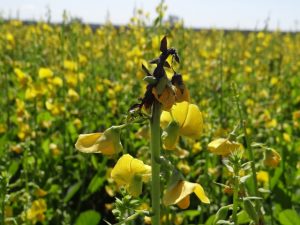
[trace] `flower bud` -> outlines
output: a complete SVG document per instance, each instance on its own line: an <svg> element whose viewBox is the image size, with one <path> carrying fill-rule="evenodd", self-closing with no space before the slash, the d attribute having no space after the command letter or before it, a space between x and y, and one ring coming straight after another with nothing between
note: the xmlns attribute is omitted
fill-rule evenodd
<svg viewBox="0 0 300 225"><path fill-rule="evenodd" d="M164 148L168 150L172 150L175 149L176 146L175 146L178 140L179 136L179 131L180 127L177 121L172 120L174 121L171 121L164 131L162 135L163 145L164 143Z"/></svg>
<svg viewBox="0 0 300 225"><path fill-rule="evenodd" d="M270 167L274 168L277 167L281 160L281 157L278 152L277 152L273 149L266 149L264 156L264 165Z"/></svg>

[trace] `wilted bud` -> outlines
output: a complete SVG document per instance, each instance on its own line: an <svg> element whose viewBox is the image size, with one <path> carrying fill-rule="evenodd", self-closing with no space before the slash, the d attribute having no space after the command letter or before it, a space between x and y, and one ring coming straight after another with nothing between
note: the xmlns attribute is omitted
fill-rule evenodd
<svg viewBox="0 0 300 225"><path fill-rule="evenodd" d="M171 121L164 131L162 135L163 145L164 143L164 148L168 150L172 150L175 149L177 141L178 141L179 135L179 130L180 128L179 123L173 120L174 121Z"/></svg>
<svg viewBox="0 0 300 225"><path fill-rule="evenodd" d="M227 139L221 138L219 138L213 141L208 144L208 149L213 153L217 155L227 156L228 155L232 152L236 150L240 147L240 144L236 142L233 142Z"/></svg>
<svg viewBox="0 0 300 225"><path fill-rule="evenodd" d="M175 85L175 96L176 102L180 103L181 102L185 101L189 102L190 98L190 95L188 90L185 86L181 89L178 85Z"/></svg>
<svg viewBox="0 0 300 225"><path fill-rule="evenodd" d="M271 167L273 168L277 167L281 160L281 157L278 152L277 152L273 149L266 149L265 151L264 158L264 162L265 166Z"/></svg>
<svg viewBox="0 0 300 225"><path fill-rule="evenodd" d="M153 88L152 92L155 97L162 105L163 106L162 109L168 111L170 110L175 102L175 94L173 90L170 86L166 86L164 90L163 90L161 94L159 94L159 90L158 92L157 88Z"/></svg>
<svg viewBox="0 0 300 225"><path fill-rule="evenodd" d="M78 139L75 145L76 149L82 152L87 153L101 153L105 155L111 155L116 154L122 150L122 145L120 141L120 129L119 127L115 127L113 126L105 131L104 133L99 133L83 134L79 135Z"/></svg>

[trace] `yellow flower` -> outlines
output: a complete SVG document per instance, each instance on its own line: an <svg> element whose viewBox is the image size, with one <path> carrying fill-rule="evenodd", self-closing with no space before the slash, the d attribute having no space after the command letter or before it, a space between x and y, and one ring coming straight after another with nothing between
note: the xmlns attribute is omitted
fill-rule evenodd
<svg viewBox="0 0 300 225"><path fill-rule="evenodd" d="M277 152L273 149L268 149L265 151L265 155L264 162L265 166L268 166L273 168L277 167L281 160L281 157L278 152Z"/></svg>
<svg viewBox="0 0 300 225"><path fill-rule="evenodd" d="M180 180L177 184L170 187L166 192L163 198L163 202L166 206L176 204L181 208L184 209L188 208L190 203L190 194L195 193L198 198L204 203L208 204L211 202L205 194L204 190L200 184L188 182L189 181L184 181Z"/></svg>
<svg viewBox="0 0 300 225"><path fill-rule="evenodd" d="M31 208L27 210L27 219L31 221L32 221L33 224L37 223L39 220L39 222L43 222L45 220L45 216L44 214L47 209L46 201L43 199L40 199L33 201Z"/></svg>
<svg viewBox="0 0 300 225"><path fill-rule="evenodd" d="M162 115L161 116L161 124L163 128L167 126L173 119L172 120L172 116L176 122L178 122L180 128L179 129L179 135L192 138L199 138L202 133L203 127L203 123L202 114L198 107L197 106L186 101L184 101L180 103L177 103L172 107L171 112L163 111Z"/></svg>
<svg viewBox="0 0 300 225"><path fill-rule="evenodd" d="M5 124L1 123L0 124L0 134L5 133L7 129L7 126Z"/></svg>
<svg viewBox="0 0 300 225"><path fill-rule="evenodd" d="M227 156L228 155L233 151L237 150L240 146L240 144L236 142L233 142L227 139L223 138L219 138L213 141L208 144L208 149L213 153L217 155Z"/></svg>
<svg viewBox="0 0 300 225"><path fill-rule="evenodd" d="M149 179L151 175L151 167L147 165L146 165L140 160L134 158L130 155L129 154L125 154L120 158L111 172L111 176L113 180L117 183L118 186L124 186L127 190L132 196L137 197L142 191L142 181L147 182Z"/></svg>
<svg viewBox="0 0 300 225"><path fill-rule="evenodd" d="M47 68L40 68L38 74L40 79L45 79L49 78L53 76L53 73L51 69Z"/></svg>
<svg viewBox="0 0 300 225"><path fill-rule="evenodd" d="M73 89L72 88L68 90L68 97L73 101L78 101L80 97L78 93Z"/></svg>
<svg viewBox="0 0 300 225"><path fill-rule="evenodd" d="M23 150L20 144L16 144L18 145L11 146L10 150L13 152L17 153L18 154L22 153L23 151Z"/></svg>
<svg viewBox="0 0 300 225"><path fill-rule="evenodd" d="M291 143L291 138L289 134L287 133L283 133L283 137L284 141L289 143L290 141Z"/></svg>
<svg viewBox="0 0 300 225"><path fill-rule="evenodd" d="M48 110L54 115L58 115L65 111L65 106L61 103L57 103L53 102L53 100L52 99L48 99L45 104L47 110Z"/></svg>
<svg viewBox="0 0 300 225"><path fill-rule="evenodd" d="M56 76L57 77L54 77L51 81L52 84L56 86L61 87L63 86L63 81L60 77Z"/></svg>
<svg viewBox="0 0 300 225"><path fill-rule="evenodd" d="M258 171L256 177L257 177L257 181L265 184L268 184L269 179L269 175L268 172L264 171Z"/></svg>
<svg viewBox="0 0 300 225"><path fill-rule="evenodd" d="M14 71L17 77L20 84L24 86L29 82L33 81L32 80L31 77L24 73L21 69L17 68L15 68Z"/></svg>
<svg viewBox="0 0 300 225"><path fill-rule="evenodd" d="M66 70L73 71L77 71L77 69L78 67L76 62L68 60L65 60L64 63L64 67Z"/></svg>
<svg viewBox="0 0 300 225"><path fill-rule="evenodd" d="M116 154L120 151L122 150L122 145L120 141L120 133L119 129L115 127L112 127L108 129L103 133L96 133L84 134L80 134L77 141L75 145L76 149L82 152L87 153L101 153L105 155L111 155Z"/></svg>

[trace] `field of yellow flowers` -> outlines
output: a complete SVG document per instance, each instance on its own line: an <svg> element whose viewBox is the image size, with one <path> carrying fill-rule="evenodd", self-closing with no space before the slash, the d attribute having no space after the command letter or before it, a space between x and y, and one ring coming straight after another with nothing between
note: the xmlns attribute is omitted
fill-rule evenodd
<svg viewBox="0 0 300 225"><path fill-rule="evenodd" d="M160 224L272 224L293 225L300 224L300 135L300 37L299 33L263 32L249 32L208 30L198 31L183 28L181 24L162 24L159 20L151 27L145 26L141 17L132 20L128 26L116 28L108 24L93 30L88 26L75 22L65 22L59 25L40 23L27 25L15 20L1 22L0 27L0 183L0 224L58 224L93 225L129 221L125 224L151 224L151 212L147 214L151 206L150 183L143 184L143 189L118 188L116 179L112 179L111 172L122 155L149 172L150 165L149 136L147 123L134 123L129 127L122 128L120 135L123 151L113 156L102 154L83 154L75 149L75 144L80 134L100 132L129 120L128 116L131 106L139 102L145 91L146 85L142 64L151 71L156 67L148 62L159 55L162 38L167 35L169 47L175 47L181 61L173 66L181 74L185 86L189 89L190 101L200 109L203 117L203 131L195 138L177 137L175 150L161 150L172 165L186 180L200 184L205 191L206 200L198 196L198 186L193 186L194 194L189 197L189 203L172 200L172 193L162 194L166 196L161 207ZM243 152L241 167L237 170L227 160L222 140L230 144L242 143L239 151ZM250 163L256 174L256 190L251 194L247 187L251 185ZM172 69L166 68L167 77L173 76ZM144 162L134 161L130 154ZM237 142L232 142L231 135L235 135ZM162 171L162 177L167 177L166 172ZM250 148L252 155L246 154ZM242 129L235 128L242 124Z"/></svg>

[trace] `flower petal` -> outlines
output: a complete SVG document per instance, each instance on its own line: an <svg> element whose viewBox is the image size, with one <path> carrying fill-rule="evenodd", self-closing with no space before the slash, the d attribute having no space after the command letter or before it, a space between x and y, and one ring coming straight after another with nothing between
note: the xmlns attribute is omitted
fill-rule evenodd
<svg viewBox="0 0 300 225"><path fill-rule="evenodd" d="M209 204L210 202L210 201L207 196L206 196L203 188L200 184L196 184L195 187L194 192L200 200L204 203Z"/></svg>
<svg viewBox="0 0 300 225"><path fill-rule="evenodd" d="M182 209L187 209L189 207L190 203L190 196L189 195L184 198L179 202L176 204Z"/></svg>
<svg viewBox="0 0 300 225"><path fill-rule="evenodd" d="M213 153L217 155L221 155L225 156L229 154L233 151L239 148L240 146L240 144L236 142L232 142L227 139L223 138L219 138L213 141L208 144L208 149Z"/></svg>
<svg viewBox="0 0 300 225"><path fill-rule="evenodd" d="M95 143L100 139L103 134L104 133L93 133L89 134L80 134L77 141L75 145L75 148L80 151L86 153L98 153L99 151L98 146L99 145Z"/></svg>
<svg viewBox="0 0 300 225"><path fill-rule="evenodd" d="M130 173L130 164L133 158L131 155L127 154L125 154L119 159L114 167L111 172L111 176L114 181L118 184L118 186L129 184L131 180L132 176Z"/></svg>
<svg viewBox="0 0 300 225"><path fill-rule="evenodd" d="M162 112L161 119L161 124L163 128L167 126L172 120L172 118L173 115L174 120L178 122L180 127L182 127L187 115L189 107L189 103L186 101L184 101L180 103L177 103L172 107L171 112L164 111ZM171 113L172 113L172 115L171 117Z"/></svg>
<svg viewBox="0 0 300 225"><path fill-rule="evenodd" d="M193 186L191 189L191 186L186 184L190 183L186 181L179 181L176 186L175 186L168 190L167 191L164 196L163 201L165 205L170 205L179 203L179 202L192 193L193 193Z"/></svg>
<svg viewBox="0 0 300 225"><path fill-rule="evenodd" d="M186 203L180 201L188 201L186 200L182 200L194 192L200 200L204 203L210 203L209 199L207 197L201 185L196 183L192 183L187 181L179 181L177 185L173 187L168 190L167 191L164 196L163 201L164 204L167 205L177 204L181 202L181 205L185 207Z"/></svg>
<svg viewBox="0 0 300 225"><path fill-rule="evenodd" d="M180 133L184 136L192 138L199 138L203 130L203 121L202 114L198 107L196 105L192 104L191 103L188 107L188 112L185 120L180 131Z"/></svg>

